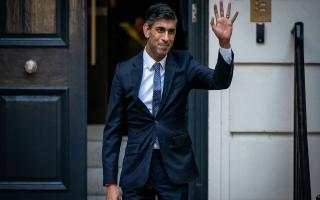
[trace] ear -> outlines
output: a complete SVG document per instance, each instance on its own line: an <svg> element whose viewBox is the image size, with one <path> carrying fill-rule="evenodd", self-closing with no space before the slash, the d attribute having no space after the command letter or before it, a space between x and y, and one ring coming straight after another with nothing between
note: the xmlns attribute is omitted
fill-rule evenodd
<svg viewBox="0 0 320 200"><path fill-rule="evenodd" d="M144 35L147 40L150 36L150 28L148 24L146 23L144 23L143 28Z"/></svg>

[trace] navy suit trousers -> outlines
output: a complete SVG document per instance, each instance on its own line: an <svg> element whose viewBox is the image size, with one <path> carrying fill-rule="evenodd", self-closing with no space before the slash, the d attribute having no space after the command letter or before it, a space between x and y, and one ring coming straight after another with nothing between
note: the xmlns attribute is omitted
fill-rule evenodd
<svg viewBox="0 0 320 200"><path fill-rule="evenodd" d="M188 200L188 183L180 185L175 184L170 181L164 167L161 155L160 150L153 150L152 157L148 179L146 183L143 187L134 189L123 189L123 200L155 200L155 196L157 196L159 200Z"/></svg>

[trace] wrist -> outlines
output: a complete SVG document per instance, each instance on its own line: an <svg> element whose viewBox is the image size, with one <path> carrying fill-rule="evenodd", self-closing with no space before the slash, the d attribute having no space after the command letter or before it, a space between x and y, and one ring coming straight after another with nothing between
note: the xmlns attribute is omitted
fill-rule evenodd
<svg viewBox="0 0 320 200"><path fill-rule="evenodd" d="M227 49L231 48L231 46L230 41L219 41L219 44L221 48L223 48Z"/></svg>

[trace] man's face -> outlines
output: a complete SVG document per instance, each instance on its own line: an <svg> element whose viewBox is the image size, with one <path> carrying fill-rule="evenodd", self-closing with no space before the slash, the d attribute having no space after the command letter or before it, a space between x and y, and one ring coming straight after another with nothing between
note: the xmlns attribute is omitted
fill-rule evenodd
<svg viewBox="0 0 320 200"><path fill-rule="evenodd" d="M173 45L175 37L176 31L176 26L177 22L178 21L174 20L158 19L160 20L155 20L154 24L150 27L145 23L143 28L144 30L144 34L147 39L147 42L146 49L150 56L154 58L157 61L159 61L166 56L169 51Z"/></svg>

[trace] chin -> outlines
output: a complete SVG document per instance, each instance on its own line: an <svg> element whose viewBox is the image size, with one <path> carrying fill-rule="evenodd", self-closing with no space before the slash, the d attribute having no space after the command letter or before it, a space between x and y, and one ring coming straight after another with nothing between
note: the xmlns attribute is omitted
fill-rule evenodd
<svg viewBox="0 0 320 200"><path fill-rule="evenodd" d="M166 56L165 55L170 51L167 49L165 50L159 50L158 53L160 55Z"/></svg>
<svg viewBox="0 0 320 200"><path fill-rule="evenodd" d="M167 54L167 52L165 53L161 53L157 54L159 55L159 58L163 59Z"/></svg>

